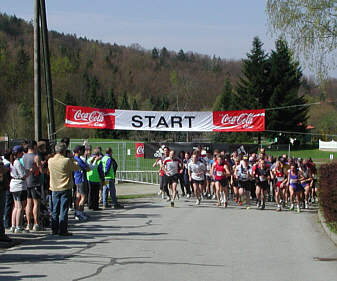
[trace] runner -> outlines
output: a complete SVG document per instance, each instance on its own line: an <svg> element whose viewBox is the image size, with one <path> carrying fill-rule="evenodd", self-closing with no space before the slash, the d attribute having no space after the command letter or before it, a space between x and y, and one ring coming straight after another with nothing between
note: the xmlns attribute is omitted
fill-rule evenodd
<svg viewBox="0 0 337 281"><path fill-rule="evenodd" d="M266 166L265 161L262 157L256 167L254 175L256 180L256 196L258 201L256 206L262 210L266 209L265 208L265 199L266 193L269 187L270 174L270 170Z"/></svg>
<svg viewBox="0 0 337 281"><path fill-rule="evenodd" d="M239 195L241 199L245 194L246 200L247 209L250 209L250 188L251 190L250 183L250 178L252 177L251 172L252 174L252 168L248 161L248 156L243 156L243 158L241 162L237 165L236 164L235 172L235 176L238 180ZM239 201L242 202L242 199ZM239 204L240 205L243 203Z"/></svg>
<svg viewBox="0 0 337 281"><path fill-rule="evenodd" d="M286 202L286 192L287 190L285 189L287 180L286 171L284 170L283 163L279 161L276 161L275 167L272 171L272 177L275 181L275 197L277 205L277 207L276 211L281 211L281 199L282 197L282 202Z"/></svg>
<svg viewBox="0 0 337 281"><path fill-rule="evenodd" d="M299 169L303 178L301 180L301 184L304 190L304 194L305 206L304 204L305 209L308 209L309 207L309 202L310 188L312 184L313 179L311 174L311 170L309 168L307 164L307 160L302 161L304 162L301 161Z"/></svg>
<svg viewBox="0 0 337 281"><path fill-rule="evenodd" d="M185 198L189 199L191 196L192 191L191 190L191 183L189 177L188 169L188 165L191 161L191 156L189 152L186 152L185 155L183 162L184 168L183 174L184 178L184 181L187 192L187 197Z"/></svg>
<svg viewBox="0 0 337 281"><path fill-rule="evenodd" d="M172 150L169 153L169 157L166 158L163 163L163 168L165 176L165 183L169 185L172 191L171 204L170 202L171 207L174 207L174 201L177 194L176 188L177 186L179 169L182 169L182 163L180 159L175 156L175 152L176 151Z"/></svg>
<svg viewBox="0 0 337 281"><path fill-rule="evenodd" d="M318 194L317 177L317 170L315 164L310 157L307 161L307 164L310 170L311 170L311 174L313 179L311 183L311 192L312 190L311 197L311 201L312 203L316 203L318 200Z"/></svg>
<svg viewBox="0 0 337 281"><path fill-rule="evenodd" d="M237 171L237 167L241 166L240 165L240 160L238 157L234 159L233 172L234 172L231 179L231 184L233 188L234 198L234 202L239 203L237 204L242 205L242 202L240 198L239 191L239 180Z"/></svg>
<svg viewBox="0 0 337 281"><path fill-rule="evenodd" d="M228 182L227 178L230 174L230 172L229 167L227 163L225 163L224 156L220 154L219 154L215 163L213 163L211 174L214 172L215 185L216 189L217 204L218 208L221 204L220 192L224 192L224 197L223 201L224 207L228 207Z"/></svg>
<svg viewBox="0 0 337 281"><path fill-rule="evenodd" d="M188 172L190 181L194 189L194 193L197 199L196 201L196 205L200 205L201 199L202 188L204 184L205 179L206 167L199 159L198 161L198 155L195 151L192 155L192 160L188 165Z"/></svg>
<svg viewBox="0 0 337 281"><path fill-rule="evenodd" d="M301 193L303 192L303 188L300 182L301 176L300 178L299 172L296 166L296 164L292 163L290 165L290 169L288 172L288 182L290 194L290 200L291 204L290 209L291 211L294 210L294 195L296 196L296 200L297 204L296 210L299 214L300 210L300 201Z"/></svg>
<svg viewBox="0 0 337 281"><path fill-rule="evenodd" d="M158 171L160 178L160 190L158 193L158 195L162 195L162 198L163 200L166 193L167 197L167 201L170 201L171 199L169 191L164 172L163 167L164 160L169 156L169 153L170 151L168 147L164 147L163 150L161 158L157 158L153 165L153 167L157 166L158 165L160 167Z"/></svg>

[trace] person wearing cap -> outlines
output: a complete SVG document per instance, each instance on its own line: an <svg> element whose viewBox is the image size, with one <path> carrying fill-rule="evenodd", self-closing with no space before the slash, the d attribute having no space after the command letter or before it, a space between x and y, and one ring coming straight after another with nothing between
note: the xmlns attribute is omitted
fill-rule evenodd
<svg viewBox="0 0 337 281"><path fill-rule="evenodd" d="M86 161L84 156L85 150L85 146L76 145L73 150L74 155L74 159L78 164L80 166L80 170L74 172L74 179L76 187L75 213L75 219L77 220L84 221L88 219L84 212L84 205L88 192L88 182L86 177L86 173L96 167L96 163L101 157L95 157L90 160L92 161Z"/></svg>
<svg viewBox="0 0 337 281"><path fill-rule="evenodd" d="M23 155L24 150L22 146L18 145L12 149L12 156L10 168L11 172L10 192L12 193L14 200L14 207L12 213L12 224L10 232L17 233L30 232L23 228L23 211L26 205L27 195L27 188L25 180L32 173L33 169L27 170L25 169L20 160Z"/></svg>
<svg viewBox="0 0 337 281"><path fill-rule="evenodd" d="M50 189L52 192L52 214L51 218L52 226L52 234L54 235L58 234L62 236L68 236L72 235L68 230L68 218L69 204L71 197L71 191L73 184L73 172L79 170L80 168L76 161L70 158L66 158L67 146L63 143L57 143L55 147L55 155L48 160L48 166L50 177Z"/></svg>

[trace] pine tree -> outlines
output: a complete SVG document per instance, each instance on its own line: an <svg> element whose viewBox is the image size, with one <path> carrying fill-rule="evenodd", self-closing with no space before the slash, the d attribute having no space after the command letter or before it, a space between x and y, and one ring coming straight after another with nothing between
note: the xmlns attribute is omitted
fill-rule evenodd
<svg viewBox="0 0 337 281"><path fill-rule="evenodd" d="M128 110L130 109L130 105L129 104L127 95L126 91L125 91L122 97L121 103L120 105L120 109Z"/></svg>
<svg viewBox="0 0 337 281"><path fill-rule="evenodd" d="M233 95L234 95L232 85L228 76L227 78L226 76L224 86L222 93L217 97L215 102L213 106L213 110L216 111L220 111L233 110L233 104L232 99L234 98Z"/></svg>
<svg viewBox="0 0 337 281"><path fill-rule="evenodd" d="M137 101L135 98L132 105L132 110L138 110L139 108L137 102Z"/></svg>
<svg viewBox="0 0 337 281"><path fill-rule="evenodd" d="M117 106L117 101L115 97L114 90L112 87L109 91L108 95L107 104L107 108L111 109L115 109L119 106Z"/></svg>
<svg viewBox="0 0 337 281"><path fill-rule="evenodd" d="M293 60L292 54L285 41L280 39L276 41L276 50L271 52L270 61L271 67L269 77L266 82L272 90L269 105L270 108L290 106L292 105L305 104L306 102L303 96L298 96L298 92L301 84L302 73L298 62ZM308 117L308 107L294 107L267 111L266 117L266 127L270 130L293 131L305 132L306 128L306 124Z"/></svg>
<svg viewBox="0 0 337 281"><path fill-rule="evenodd" d="M236 88L238 99L241 109L258 109L265 108L268 104L270 93L266 84L266 80L268 76L270 66L269 65L268 56L262 48L263 44L257 36L253 40L253 47L251 53L247 54L247 59L243 60L242 71L242 75Z"/></svg>

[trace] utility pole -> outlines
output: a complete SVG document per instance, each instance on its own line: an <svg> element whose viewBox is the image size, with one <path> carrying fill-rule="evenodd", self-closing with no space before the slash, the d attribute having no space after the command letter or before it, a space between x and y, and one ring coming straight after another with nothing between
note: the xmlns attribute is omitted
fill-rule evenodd
<svg viewBox="0 0 337 281"><path fill-rule="evenodd" d="M46 87L47 106L48 126L48 137L50 141L55 141L56 137L55 129L54 106L54 102L52 88L52 83L50 65L49 43L48 38L48 32L46 14L45 0L37 0L40 1L41 30L42 39L43 47L43 54L44 68L44 72Z"/></svg>
<svg viewBox="0 0 337 281"><path fill-rule="evenodd" d="M41 109L41 79L40 56L40 28L39 21L40 9L39 0L34 0L34 124L35 140L38 141L41 139L42 135Z"/></svg>

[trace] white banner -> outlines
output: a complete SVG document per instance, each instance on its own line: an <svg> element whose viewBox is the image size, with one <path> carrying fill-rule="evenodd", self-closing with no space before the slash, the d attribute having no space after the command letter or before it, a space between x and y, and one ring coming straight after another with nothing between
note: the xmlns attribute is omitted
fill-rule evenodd
<svg viewBox="0 0 337 281"><path fill-rule="evenodd" d="M115 110L115 129L124 130L130 130L130 126L132 130L147 130L154 131L152 130L167 131L212 131L213 127L213 112L177 112L139 111Z"/></svg>

